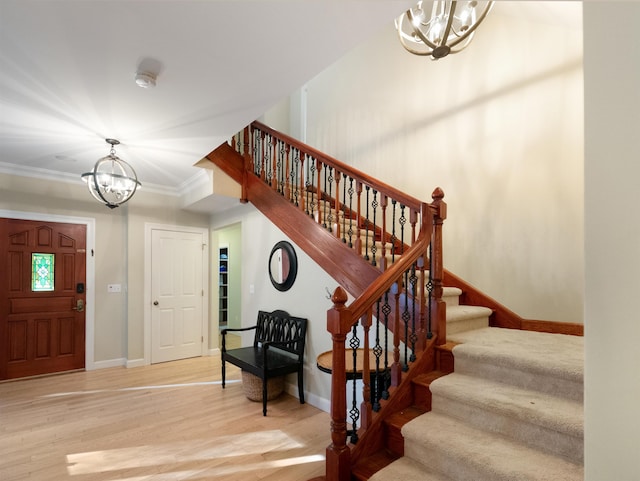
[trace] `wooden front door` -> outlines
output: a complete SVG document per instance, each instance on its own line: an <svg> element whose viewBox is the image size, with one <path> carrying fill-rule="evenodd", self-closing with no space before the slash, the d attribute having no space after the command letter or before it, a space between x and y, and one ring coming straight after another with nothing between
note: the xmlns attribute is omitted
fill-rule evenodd
<svg viewBox="0 0 640 481"><path fill-rule="evenodd" d="M86 229L84 225L0 218L0 379L10 379L85 368L85 325Z"/></svg>

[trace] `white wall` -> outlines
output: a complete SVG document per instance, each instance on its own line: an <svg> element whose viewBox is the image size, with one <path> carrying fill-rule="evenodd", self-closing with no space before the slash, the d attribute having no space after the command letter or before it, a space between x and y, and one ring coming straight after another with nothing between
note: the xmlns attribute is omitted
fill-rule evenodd
<svg viewBox="0 0 640 481"><path fill-rule="evenodd" d="M640 16L640 3L589 2L584 4L585 52L585 251L586 265L585 318L585 481L636 481L640 479L640 318L637 301L640 290L640 229L640 109L640 36L636 24Z"/></svg>
<svg viewBox="0 0 640 481"><path fill-rule="evenodd" d="M330 376L319 371L316 366L316 359L318 355L332 348L331 339L326 327L327 311L333 305L327 297L326 288L333 292L338 284L321 269L307 255L255 208L250 205L243 205L226 213L214 215L212 219L212 230L218 230L232 224L241 222L242 238L241 254L242 260L241 311L241 323L243 327L255 325L258 310L272 311L278 309L282 309L295 316L309 319L305 353L305 391L310 392L306 399L309 403L325 410L329 410L330 386ZM292 243L296 252L298 263L298 273L292 288L284 293L273 288L268 275L268 262L271 251L276 242L286 240ZM291 393L297 396L297 382L293 376L289 380ZM251 332L243 338L246 346L254 338Z"/></svg>
<svg viewBox="0 0 640 481"><path fill-rule="evenodd" d="M443 187L449 207L449 216L444 227L445 266L524 317L577 323L583 322L583 125L582 38L580 28L566 30L550 23L533 23L525 17L505 16L499 1L467 50L436 62L407 53L400 45L392 22L379 34L338 61L307 84L307 143L427 202L435 186ZM580 15L580 4L575 2L575 15Z"/></svg>

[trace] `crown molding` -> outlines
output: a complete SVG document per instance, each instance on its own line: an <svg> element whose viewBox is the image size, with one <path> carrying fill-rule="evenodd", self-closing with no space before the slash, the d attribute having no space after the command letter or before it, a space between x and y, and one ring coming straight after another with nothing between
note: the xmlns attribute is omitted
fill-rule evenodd
<svg viewBox="0 0 640 481"><path fill-rule="evenodd" d="M72 184L81 185L82 181L79 175L69 173L34 167L30 167L12 163L0 162L0 173L4 174L57 182ZM182 183L178 188L174 187L156 184L144 183L142 188L146 192L177 197L181 196L183 191L183 185L186 184L196 177L195 176Z"/></svg>

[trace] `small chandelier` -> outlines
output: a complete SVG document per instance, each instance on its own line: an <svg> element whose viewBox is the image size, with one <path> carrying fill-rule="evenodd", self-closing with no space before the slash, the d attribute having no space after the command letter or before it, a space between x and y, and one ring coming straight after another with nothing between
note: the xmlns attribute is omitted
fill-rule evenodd
<svg viewBox="0 0 640 481"><path fill-rule="evenodd" d="M478 2L474 0L464 2L435 0L431 2L419 1L415 7L409 9L396 20L396 26L400 40L405 49L416 55L431 56L433 61L444 57L452 53L457 53L464 49L471 41L478 26L484 19L493 6L493 1ZM423 7L423 3L432 5L431 12L428 16Z"/></svg>
<svg viewBox="0 0 640 481"><path fill-rule="evenodd" d="M106 138L105 141L112 146L109 155L98 160L95 165L92 171L81 175L82 179L85 181L92 196L97 200L112 209L126 202L133 196L137 188L142 185L137 179L135 171L128 163L116 156L115 145L121 144L118 140Z"/></svg>

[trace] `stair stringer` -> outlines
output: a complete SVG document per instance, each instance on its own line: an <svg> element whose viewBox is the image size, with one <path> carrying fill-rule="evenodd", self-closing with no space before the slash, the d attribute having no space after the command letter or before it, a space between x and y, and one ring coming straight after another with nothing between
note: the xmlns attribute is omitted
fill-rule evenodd
<svg viewBox="0 0 640 481"><path fill-rule="evenodd" d="M247 181L247 199L289 237L351 295L357 297L381 275L381 271L377 269L321 226L258 178L249 174Z"/></svg>
<svg viewBox="0 0 640 481"><path fill-rule="evenodd" d="M244 201L250 202L301 249L320 266L340 285L351 295L356 298L381 275L381 271L369 263L328 231L255 175L243 169L243 157L226 143L220 146L208 155L207 159L219 167L232 178L243 185Z"/></svg>

